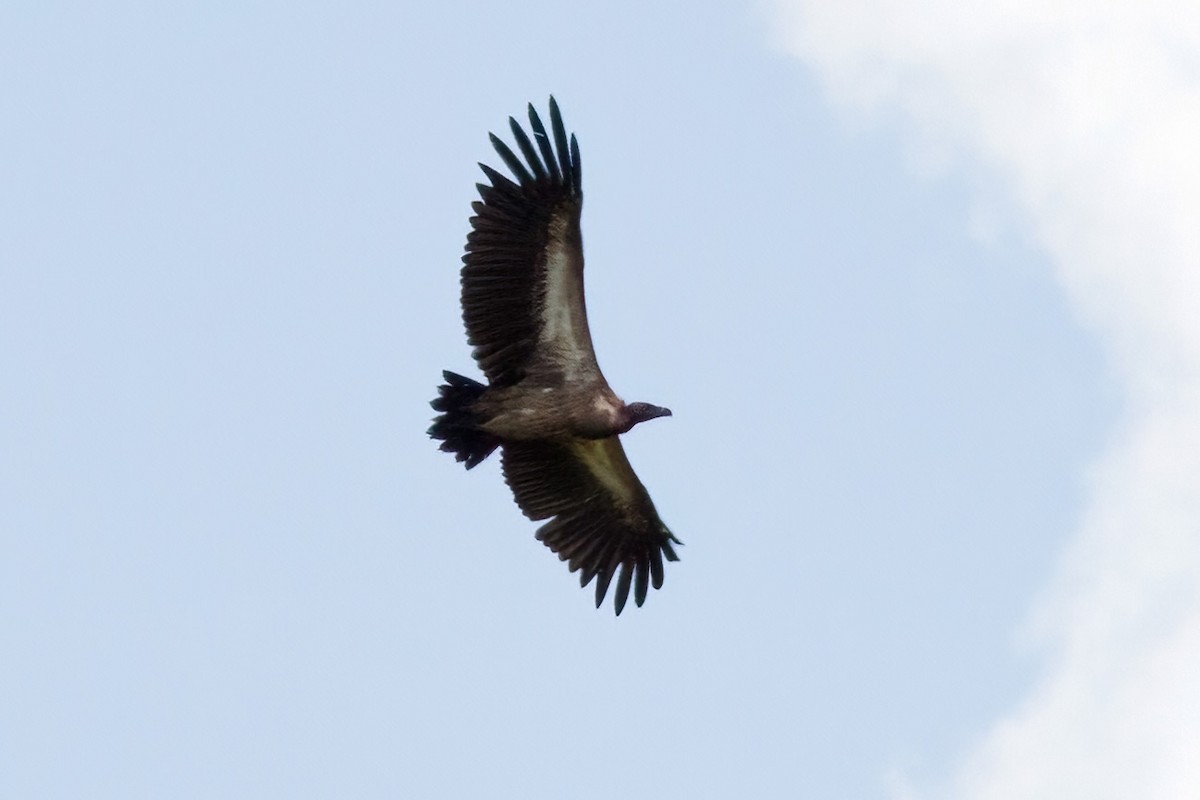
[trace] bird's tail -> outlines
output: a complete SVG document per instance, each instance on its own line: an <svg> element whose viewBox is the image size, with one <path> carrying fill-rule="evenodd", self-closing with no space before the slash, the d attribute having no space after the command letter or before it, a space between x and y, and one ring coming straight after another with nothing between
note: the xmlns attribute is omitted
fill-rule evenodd
<svg viewBox="0 0 1200 800"><path fill-rule="evenodd" d="M447 383L439 386L439 397L431 402L432 409L441 412L427 432L431 437L441 441L440 450L454 454L458 462L465 462L467 469L471 469L489 456L500 443L496 437L479 428L480 419L472 407L487 388L484 384L449 371L443 371L443 376Z"/></svg>

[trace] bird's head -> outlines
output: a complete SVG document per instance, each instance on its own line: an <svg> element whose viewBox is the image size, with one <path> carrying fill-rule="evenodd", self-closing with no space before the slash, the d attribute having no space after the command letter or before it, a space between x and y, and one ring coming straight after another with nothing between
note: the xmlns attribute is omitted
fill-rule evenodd
<svg viewBox="0 0 1200 800"><path fill-rule="evenodd" d="M622 415L621 433L627 432L638 423L659 417L672 416L671 409L643 402L635 402L625 405Z"/></svg>

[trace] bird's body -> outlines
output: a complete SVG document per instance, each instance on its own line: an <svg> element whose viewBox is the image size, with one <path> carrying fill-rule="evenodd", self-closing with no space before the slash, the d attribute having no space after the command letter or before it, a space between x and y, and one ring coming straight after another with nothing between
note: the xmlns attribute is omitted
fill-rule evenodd
<svg viewBox="0 0 1200 800"><path fill-rule="evenodd" d="M650 497L630 466L618 437L642 421L672 413L667 409L645 403L625 404L612 390L598 367L588 326L584 299L579 148L573 135L568 141L556 102L550 98L552 133L548 133L531 105L529 111L533 140L510 117L510 125L525 162L493 134L492 144L518 180L514 181L481 164L492 185L479 184L482 202L475 202L461 275L463 316L474 357L489 381L486 385L450 372L432 405L441 413L428 432L470 469L500 446L504 475L520 508L532 520L554 518L539 529L536 536L580 573L583 586L596 577L596 604L600 605L614 576L618 577L614 603L619 615L632 586L636 605L642 605L651 581L656 589L663 583L663 560L678 560L671 543L679 543L659 518Z"/></svg>
<svg viewBox="0 0 1200 800"><path fill-rule="evenodd" d="M527 379L516 385L493 387L481 397L475 407L488 419L480 426L500 439L514 441L570 437L601 438L619 433L619 413L622 403L605 383L595 380L541 387Z"/></svg>

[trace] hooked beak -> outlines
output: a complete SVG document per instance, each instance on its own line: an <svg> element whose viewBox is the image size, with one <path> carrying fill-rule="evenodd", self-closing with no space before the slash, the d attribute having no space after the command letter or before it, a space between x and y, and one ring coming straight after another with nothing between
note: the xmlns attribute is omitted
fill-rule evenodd
<svg viewBox="0 0 1200 800"><path fill-rule="evenodd" d="M656 406L652 406L648 411L646 418L651 419L661 417L667 417L672 416L672 412L669 408Z"/></svg>
<svg viewBox="0 0 1200 800"><path fill-rule="evenodd" d="M626 418L625 423L628 427L623 430L627 431L635 425L642 422L652 419L665 416L671 416L672 413L670 409L643 402L630 404L626 409Z"/></svg>

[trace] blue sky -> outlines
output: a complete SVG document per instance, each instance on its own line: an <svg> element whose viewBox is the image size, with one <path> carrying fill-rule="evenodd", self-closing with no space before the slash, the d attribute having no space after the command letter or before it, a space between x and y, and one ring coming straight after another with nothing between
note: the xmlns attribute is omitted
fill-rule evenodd
<svg viewBox="0 0 1200 800"><path fill-rule="evenodd" d="M387 4L114 5L23 4L0 11L0 360L0 536L0 687L0 795L15 797L578 797L625 796L892 797L915 791L972 795L975 783L953 783L1012 709L1026 707L1052 669L1054 648L1023 633L1070 566L1108 452L1127 432L1129 348L1109 348L1107 304L1078 302L1080 281L1008 163L952 126L942 142L903 91L868 101L844 87L874 86L901 52L845 34L835 15L748 4L608 4L603 10L545 1L515 11L459 2L420 12ZM685 548L645 607L614 618L536 541L491 462L467 474L424 436L440 369L473 372L459 317L457 272L480 160L499 165L486 137L554 92L582 148L589 313L600 362L618 394L671 406L675 417L640 427L624 440L634 466Z"/></svg>

